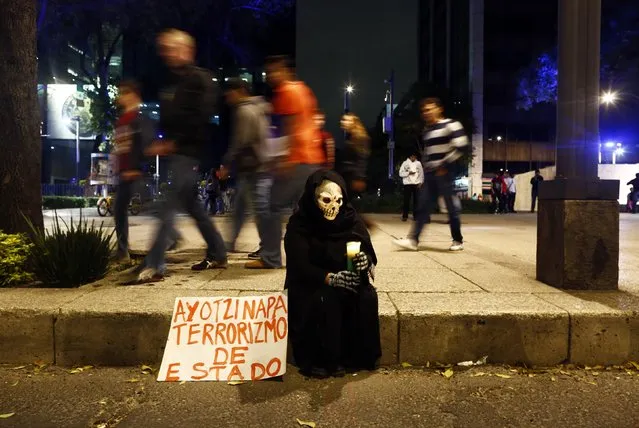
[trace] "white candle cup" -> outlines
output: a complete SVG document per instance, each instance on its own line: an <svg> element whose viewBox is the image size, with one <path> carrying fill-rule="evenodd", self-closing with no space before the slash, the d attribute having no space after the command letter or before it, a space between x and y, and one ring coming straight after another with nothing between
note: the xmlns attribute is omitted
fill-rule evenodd
<svg viewBox="0 0 639 428"><path fill-rule="evenodd" d="M347 270L352 271L354 270L352 260L353 262L354 257L360 252L361 242L357 242L353 241L354 242L347 242L347 247L346 251L347 257Z"/></svg>

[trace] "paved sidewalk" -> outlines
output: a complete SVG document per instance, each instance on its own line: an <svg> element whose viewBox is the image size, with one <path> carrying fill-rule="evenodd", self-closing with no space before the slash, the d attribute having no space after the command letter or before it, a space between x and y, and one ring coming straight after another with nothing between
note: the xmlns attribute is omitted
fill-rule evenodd
<svg viewBox="0 0 639 428"><path fill-rule="evenodd" d="M410 225L391 215L372 215L377 226L372 235L379 261L376 273L376 286L379 292L383 352L382 363L388 365L400 363L425 364L432 362L453 363L487 357L490 362L547 366L567 361L578 364L616 364L639 358L639 237L633 232L639 225L639 216L621 215L620 291L616 292L565 292L535 281L536 217L528 214L507 216L468 215L463 218L466 249L461 253L450 253L447 249L450 244L448 227L439 216L427 230L419 252L404 252L393 249L392 240L405 235ZM163 281L142 286L124 287L117 285L112 276L76 290L0 289L0 362L24 363L39 359L63 365L86 364L125 365L156 362L161 359L174 299L179 296L243 295L282 289L286 270L252 271L243 269L246 253L231 254L229 270L193 273L189 266L203 255L204 243L190 220L182 217L178 223L187 241L179 253L169 257L169 276ZM147 250L155 229L153 218L139 217L131 225L131 243L135 250ZM238 249L244 252L254 251L258 240L254 225L248 225L239 240ZM222 217L213 219L226 237L230 219Z"/></svg>

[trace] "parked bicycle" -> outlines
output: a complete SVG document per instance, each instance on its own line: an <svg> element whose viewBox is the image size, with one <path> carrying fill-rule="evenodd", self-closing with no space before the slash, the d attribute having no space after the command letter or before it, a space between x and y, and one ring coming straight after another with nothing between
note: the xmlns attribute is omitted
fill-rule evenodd
<svg viewBox="0 0 639 428"><path fill-rule="evenodd" d="M115 201L113 195L108 195L108 196L100 198L97 203L97 209L98 213L102 218L108 214L112 215L112 212ZM135 193L132 197L128 207L128 210L131 215L137 215L140 213L142 204L141 197L139 193Z"/></svg>

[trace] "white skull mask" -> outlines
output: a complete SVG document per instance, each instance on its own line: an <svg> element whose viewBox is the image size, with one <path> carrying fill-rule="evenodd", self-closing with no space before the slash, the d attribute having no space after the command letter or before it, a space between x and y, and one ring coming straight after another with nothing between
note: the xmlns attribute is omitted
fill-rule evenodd
<svg viewBox="0 0 639 428"><path fill-rule="evenodd" d="M327 180L323 180L321 184L316 189L315 193L317 205L322 212L325 219L332 221L336 218L343 203L343 196L341 187L334 182Z"/></svg>

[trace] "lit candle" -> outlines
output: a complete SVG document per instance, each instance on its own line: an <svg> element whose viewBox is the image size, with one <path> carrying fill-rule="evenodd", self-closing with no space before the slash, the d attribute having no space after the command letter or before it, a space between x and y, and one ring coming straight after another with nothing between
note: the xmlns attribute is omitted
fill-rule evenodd
<svg viewBox="0 0 639 428"><path fill-rule="evenodd" d="M353 266L353 262L352 264L353 259L360 251L361 242L347 242L347 270L350 271L354 271Z"/></svg>

